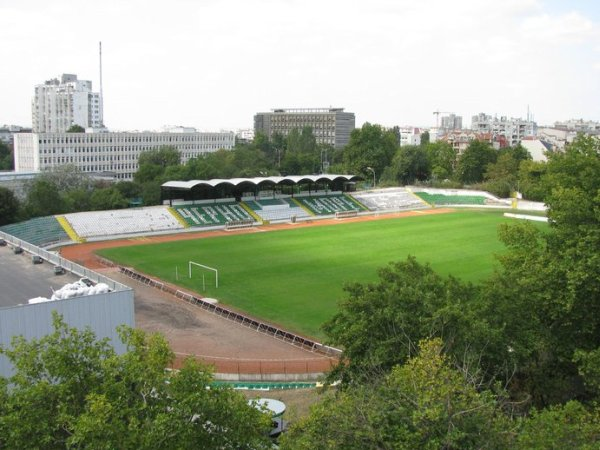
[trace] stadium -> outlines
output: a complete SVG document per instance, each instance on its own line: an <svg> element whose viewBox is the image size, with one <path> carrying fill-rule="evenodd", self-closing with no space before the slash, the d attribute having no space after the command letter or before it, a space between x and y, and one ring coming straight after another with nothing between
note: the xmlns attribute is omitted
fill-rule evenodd
<svg viewBox="0 0 600 450"><path fill-rule="evenodd" d="M158 206L67 214L40 218L0 227L0 234L13 248L21 248L51 264L95 281L112 280L112 286L132 287L135 316L134 325L148 331L159 331L166 336L178 357L193 355L214 366L218 378L226 380L292 381L316 379L334 364L341 351L324 345L319 325L334 313L337 302L343 298L342 285L347 282L375 282L377 268L412 254L431 263L436 270L477 282L493 270L493 254L503 250L496 237L497 224L508 220L503 212L516 209L544 211L544 205L497 198L487 192L408 187L355 191L357 176L324 174L316 176L270 177L166 182L162 188L163 205Z"/></svg>

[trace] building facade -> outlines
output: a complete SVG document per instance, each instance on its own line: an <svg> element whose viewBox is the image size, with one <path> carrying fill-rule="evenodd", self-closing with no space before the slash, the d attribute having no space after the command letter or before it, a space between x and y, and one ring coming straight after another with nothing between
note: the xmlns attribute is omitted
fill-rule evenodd
<svg viewBox="0 0 600 450"><path fill-rule="evenodd" d="M403 128L399 128L400 140L399 144L401 147L409 145L415 146L419 146L421 143L421 131L419 128L411 127L407 127Z"/></svg>
<svg viewBox="0 0 600 450"><path fill-rule="evenodd" d="M588 134L600 134L600 122L588 120L578 119L571 119L566 121L558 121L554 123L554 128L562 130L580 132Z"/></svg>
<svg viewBox="0 0 600 450"><path fill-rule="evenodd" d="M235 136L233 132L217 132L213 133L197 132L178 132L174 133L158 132L125 132L113 133L24 133L15 135L14 154L16 172L43 171L67 164L72 164L84 173L107 174L118 180L131 180L138 169L138 159L142 152L157 149L164 146L171 146L181 153L181 162L186 163L189 159L205 155L221 149L230 150L235 146Z"/></svg>
<svg viewBox="0 0 600 450"><path fill-rule="evenodd" d="M67 131L72 125L78 125L84 128L103 128L103 108L101 94L96 92L92 92L92 81L78 80L75 74L63 74L60 80L56 79L49 80L42 84L35 86L35 93L32 102L32 118L33 132L44 133L59 133Z"/></svg>
<svg viewBox="0 0 600 450"><path fill-rule="evenodd" d="M275 109L271 112L257 113L254 118L254 129L256 133L262 132L270 139L277 133L285 137L294 129L301 129L305 127L311 127L317 143L331 145L338 150L348 144L351 132L355 127L355 113L345 112L343 108L308 108L306 109Z"/></svg>
<svg viewBox="0 0 600 450"><path fill-rule="evenodd" d="M503 136L506 140L509 146L515 146L520 143L523 139L536 136L537 130L537 124L530 120L526 120L519 118L507 118L505 115L499 118L481 113L472 117L471 129L477 133L489 133L493 136Z"/></svg>
<svg viewBox="0 0 600 450"><path fill-rule="evenodd" d="M441 128L445 130L458 130L462 129L462 117L454 114L450 114L447 116L443 116L441 119Z"/></svg>

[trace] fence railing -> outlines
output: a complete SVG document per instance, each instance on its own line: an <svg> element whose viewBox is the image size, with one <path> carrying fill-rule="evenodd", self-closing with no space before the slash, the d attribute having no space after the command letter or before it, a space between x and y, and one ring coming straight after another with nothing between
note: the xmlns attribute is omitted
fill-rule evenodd
<svg viewBox="0 0 600 450"><path fill-rule="evenodd" d="M275 326L250 317L238 312L205 300L201 298L175 288L161 281L155 280L143 274L141 274L129 268L118 266L120 272L133 279L141 283L171 294L178 298L209 312L252 329L259 332L301 348L328 356L338 357L342 354L341 350L328 346L307 338L298 335Z"/></svg>
<svg viewBox="0 0 600 450"><path fill-rule="evenodd" d="M20 247L26 252L33 256L38 256L49 263L54 265L63 267L66 271L71 272L83 278L88 278L96 283L100 282L105 284L115 291L131 290L131 288L94 271L64 258L57 254L38 247L4 232L0 231L0 238L3 238L11 247Z"/></svg>

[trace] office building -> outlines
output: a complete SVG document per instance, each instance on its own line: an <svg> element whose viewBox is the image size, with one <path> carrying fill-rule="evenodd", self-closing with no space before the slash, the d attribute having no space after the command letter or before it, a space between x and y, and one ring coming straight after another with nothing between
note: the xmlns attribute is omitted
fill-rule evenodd
<svg viewBox="0 0 600 450"><path fill-rule="evenodd" d="M343 108L308 108L306 109L275 109L271 112L257 113L254 118L254 128L256 133L263 132L270 140L275 133L285 137L294 129L300 130L306 127L311 127L317 143L331 145L338 150L348 144L351 132L355 127L355 113L345 112Z"/></svg>
<svg viewBox="0 0 600 450"><path fill-rule="evenodd" d="M192 132L188 130L177 132L122 132L114 133L104 132L82 133L23 133L15 135L15 172L43 171L67 164L74 165L83 172L93 174L104 174L118 180L131 180L138 169L138 158L142 152L166 146L174 147L181 153L181 162L185 163L190 159L223 149L230 150L235 146L235 136L233 132Z"/></svg>

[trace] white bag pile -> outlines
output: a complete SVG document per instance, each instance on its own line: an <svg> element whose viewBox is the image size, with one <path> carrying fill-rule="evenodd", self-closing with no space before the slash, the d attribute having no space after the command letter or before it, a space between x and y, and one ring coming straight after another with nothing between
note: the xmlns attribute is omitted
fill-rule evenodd
<svg viewBox="0 0 600 450"><path fill-rule="evenodd" d="M76 297L100 294L110 292L110 288L104 283L98 283L98 284L89 286L82 279L73 283L67 284L60 289L53 292L53 294L50 299L42 297L33 298L28 301L29 304L41 303L51 301L67 299Z"/></svg>

